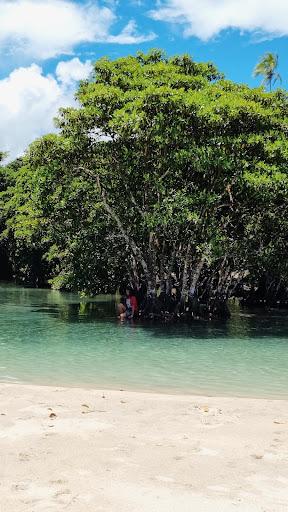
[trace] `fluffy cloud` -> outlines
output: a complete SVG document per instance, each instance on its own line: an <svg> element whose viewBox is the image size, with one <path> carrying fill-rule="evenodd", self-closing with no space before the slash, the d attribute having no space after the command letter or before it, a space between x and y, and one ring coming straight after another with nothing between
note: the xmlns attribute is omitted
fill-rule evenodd
<svg viewBox="0 0 288 512"><path fill-rule="evenodd" d="M73 58L72 60L66 61L62 61L57 64L56 71L56 76L59 82L66 85L70 85L74 83L73 82L88 78L92 70L92 66L91 61L87 61L83 63L77 58Z"/></svg>
<svg viewBox="0 0 288 512"><path fill-rule="evenodd" d="M49 75L45 76L40 66L33 64L29 67L16 69L6 78L0 81L0 131L1 151L9 151L9 160L22 154L28 144L41 135L54 131L53 119L60 107L74 104L74 93L77 81L88 77L92 69L90 62L82 63L77 58L67 62L60 62L56 69L56 77Z"/></svg>
<svg viewBox="0 0 288 512"><path fill-rule="evenodd" d="M129 43L136 43L151 39L154 34L138 36L134 22L130 22L118 36L111 36L111 27L117 20L113 5L109 7L99 6L97 2L77 3L72 0L0 0L0 49L14 53L21 53L39 59L44 59L63 54L71 54L74 47L81 43L106 42L116 42L120 44L126 43L128 38Z"/></svg>
<svg viewBox="0 0 288 512"><path fill-rule="evenodd" d="M113 36L112 35L107 38L107 42L111 43L126 44L136 44L134 43L141 44L139 43L150 41L155 39L156 35L152 32L146 35L138 34L137 29L137 25L135 20L131 20L122 31L119 35Z"/></svg>
<svg viewBox="0 0 288 512"><path fill-rule="evenodd" d="M150 16L154 19L173 23L183 24L184 28L184 35L189 36L195 36L203 40L207 40L218 34L223 30L230 28L240 29L240 31L259 32L268 37L288 35L288 4L287 0L275 0L271 2L260 0L164 0L156 9L150 12Z"/></svg>

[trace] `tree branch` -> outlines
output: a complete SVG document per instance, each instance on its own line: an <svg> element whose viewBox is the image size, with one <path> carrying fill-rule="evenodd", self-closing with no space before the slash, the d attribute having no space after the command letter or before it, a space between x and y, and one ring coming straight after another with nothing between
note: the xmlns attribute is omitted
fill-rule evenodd
<svg viewBox="0 0 288 512"><path fill-rule="evenodd" d="M141 265L146 276L149 274L148 266L144 258L140 249L135 242L132 237L128 234L123 225L118 215L108 203L106 198L106 194L104 189L101 185L100 180L98 175L96 175L96 179L97 183L101 196L103 205L106 211L109 215L115 222L118 226L119 230L127 244L129 245L136 260L138 260Z"/></svg>

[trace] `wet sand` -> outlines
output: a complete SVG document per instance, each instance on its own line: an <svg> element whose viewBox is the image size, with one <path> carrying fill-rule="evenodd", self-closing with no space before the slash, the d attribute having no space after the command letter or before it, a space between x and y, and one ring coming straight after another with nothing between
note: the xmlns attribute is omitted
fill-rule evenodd
<svg viewBox="0 0 288 512"><path fill-rule="evenodd" d="M97 512L230 512L235 511L288 512L288 401L233 398L217 398L132 392L0 384L0 512Z"/></svg>

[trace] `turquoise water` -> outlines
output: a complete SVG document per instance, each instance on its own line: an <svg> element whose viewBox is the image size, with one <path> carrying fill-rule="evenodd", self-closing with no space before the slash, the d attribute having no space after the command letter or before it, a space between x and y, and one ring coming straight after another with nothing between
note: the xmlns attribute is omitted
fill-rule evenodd
<svg viewBox="0 0 288 512"><path fill-rule="evenodd" d="M178 392L217 395L229 395L280 398L288 398L288 315L283 313L251 314L235 309L230 320L226 324L201 322L190 325L120 324L115 318L113 298L101 297L91 302L80 301L78 296L49 290L29 289L1 285L0 290L0 381L75 386L92 386L102 388L144 390L155 390L161 392Z"/></svg>

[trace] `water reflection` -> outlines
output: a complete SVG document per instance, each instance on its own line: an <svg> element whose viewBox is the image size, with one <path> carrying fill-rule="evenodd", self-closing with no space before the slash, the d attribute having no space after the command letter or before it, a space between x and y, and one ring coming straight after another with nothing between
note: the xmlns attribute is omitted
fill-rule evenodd
<svg viewBox="0 0 288 512"><path fill-rule="evenodd" d="M96 299L83 299L76 295L44 290L39 290L0 286L0 367L0 380L14 380L51 384L82 385L164 391L197 392L201 393L283 397L288 395L288 321L287 314L277 311L269 313L241 310L237 304L232 305L232 318L225 323L202 321L189 324L123 323L119 323L115 316L115 297L101 296Z"/></svg>

